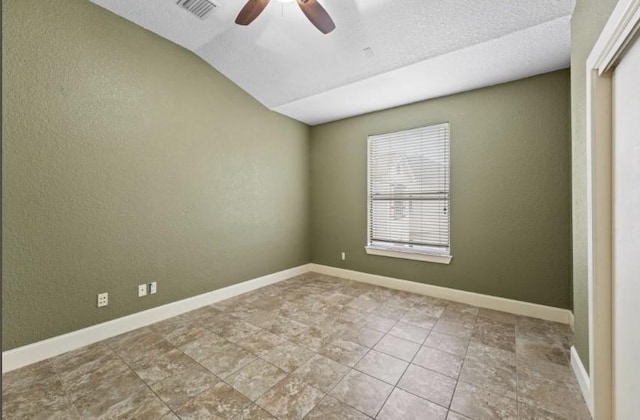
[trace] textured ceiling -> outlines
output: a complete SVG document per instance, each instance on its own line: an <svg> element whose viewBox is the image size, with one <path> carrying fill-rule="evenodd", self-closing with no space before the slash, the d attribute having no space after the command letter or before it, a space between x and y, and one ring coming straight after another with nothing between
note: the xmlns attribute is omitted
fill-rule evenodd
<svg viewBox="0 0 640 420"><path fill-rule="evenodd" d="M248 27L235 25L234 19L246 0L216 0L218 7L203 21L179 7L174 0L91 0L97 4L194 52L270 109L310 124L315 124L426 99L499 83L563 68L569 66L570 28L569 20L575 0L319 0L335 21L337 29L327 35L321 34L305 17L295 2L287 3L272 0L263 13ZM365 54L368 47L374 54Z"/></svg>

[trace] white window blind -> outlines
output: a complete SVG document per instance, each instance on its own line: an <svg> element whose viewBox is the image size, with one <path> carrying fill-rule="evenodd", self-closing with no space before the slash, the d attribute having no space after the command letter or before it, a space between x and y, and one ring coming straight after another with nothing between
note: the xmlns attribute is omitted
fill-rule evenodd
<svg viewBox="0 0 640 420"><path fill-rule="evenodd" d="M450 254L450 240L449 149L449 123L441 124L385 134L368 136L368 180L369 184L368 209L368 246L387 250L445 256Z"/></svg>

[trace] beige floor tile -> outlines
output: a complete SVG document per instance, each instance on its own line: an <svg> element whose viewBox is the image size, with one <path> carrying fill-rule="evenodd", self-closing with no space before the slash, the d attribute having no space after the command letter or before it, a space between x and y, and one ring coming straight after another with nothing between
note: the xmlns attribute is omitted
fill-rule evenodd
<svg viewBox="0 0 640 420"><path fill-rule="evenodd" d="M370 312L380 305L381 303L370 297L364 295L354 299L347 304L347 306L357 309L364 312Z"/></svg>
<svg viewBox="0 0 640 420"><path fill-rule="evenodd" d="M520 338L516 338L516 352L519 356L546 361L562 365L569 366L570 362L570 350L563 347L562 343L550 344L546 342L542 342Z"/></svg>
<svg viewBox="0 0 640 420"><path fill-rule="evenodd" d="M333 318L341 320L347 323L355 323L363 320L367 318L367 313L348 306L342 307L327 307L325 314ZM321 321L317 323L317 326L324 327L324 323Z"/></svg>
<svg viewBox="0 0 640 420"><path fill-rule="evenodd" d="M453 301L448 303L447 308L448 310L462 313L466 313L476 315L479 313L480 308L475 306L470 305L463 303L457 302L453 302Z"/></svg>
<svg viewBox="0 0 640 420"><path fill-rule="evenodd" d="M102 342L114 350L117 351L123 348L131 347L133 345L142 341L145 344L152 344L157 342L163 340L163 337L153 331L148 327L137 329L108 339Z"/></svg>
<svg viewBox="0 0 640 420"><path fill-rule="evenodd" d="M55 376L56 372L52 364L48 359L25 367L14 370L3 375L2 380L2 390L3 394L7 392L15 392Z"/></svg>
<svg viewBox="0 0 640 420"><path fill-rule="evenodd" d="M195 366L177 375L172 376L164 380L151 385L152 390L171 408L175 410L192 398L217 384L220 380L201 366Z"/></svg>
<svg viewBox="0 0 640 420"><path fill-rule="evenodd" d="M419 349L420 348L420 344L390 335L384 336L373 349L390 355L405 361L411 361Z"/></svg>
<svg viewBox="0 0 640 420"><path fill-rule="evenodd" d="M265 296L260 299L254 302L254 305L260 308L267 310L276 310L280 308L283 302L282 298L278 296Z"/></svg>
<svg viewBox="0 0 640 420"><path fill-rule="evenodd" d="M231 310L227 310L225 313L230 319L237 320L242 320L247 318L258 312L265 310L254 305L249 303L240 303L232 308ZM215 332L215 329L219 327L234 321L222 321L218 320L211 325L206 326L211 329Z"/></svg>
<svg viewBox="0 0 640 420"><path fill-rule="evenodd" d="M490 319L479 319L475 325L472 336L472 341L480 342L480 343L505 350L515 352L515 346L516 342L515 335L515 325Z"/></svg>
<svg viewBox="0 0 640 420"><path fill-rule="evenodd" d="M303 333L308 331L311 327L307 325L285 317L281 316L278 322L274 323L274 324L269 330L269 331L290 341L295 337Z"/></svg>
<svg viewBox="0 0 640 420"><path fill-rule="evenodd" d="M129 364L129 365L136 373L143 380L148 384L152 384L165 379L175 374L179 374L183 371L195 365L194 360L186 355L181 351L176 348L165 353L161 353L147 358L142 358Z"/></svg>
<svg viewBox="0 0 640 420"><path fill-rule="evenodd" d="M449 321L458 323L473 327L476 321L477 317L477 311L460 311L449 307L448 306L439 318L444 321Z"/></svg>
<svg viewBox="0 0 640 420"><path fill-rule="evenodd" d="M451 335L463 338L470 338L472 334L473 330L473 325L464 324L457 322L440 319L434 327L432 331Z"/></svg>
<svg viewBox="0 0 640 420"><path fill-rule="evenodd" d="M227 383L246 396L252 401L255 401L269 389L286 376L286 372L261 359L257 359L226 379Z"/></svg>
<svg viewBox="0 0 640 420"><path fill-rule="evenodd" d="M479 343L471 341L460 376L460 380L481 387L498 394L511 398L515 398L516 394L516 362L515 353Z"/></svg>
<svg viewBox="0 0 640 420"><path fill-rule="evenodd" d="M471 420L470 418L462 415L453 411L449 411L446 419L449 420Z"/></svg>
<svg viewBox="0 0 640 420"><path fill-rule="evenodd" d="M465 356L469 345L469 339L462 338L446 334L439 333L432 330L423 345L433 348L458 356L463 357Z"/></svg>
<svg viewBox="0 0 640 420"><path fill-rule="evenodd" d="M301 419L305 417L325 395L322 391L316 389L297 378L293 377L287 377L281 381L263 395L256 403L258 405L279 419Z"/></svg>
<svg viewBox="0 0 640 420"><path fill-rule="evenodd" d="M576 380L575 376L571 368L566 366L544 361L539 359L533 359L520 356L516 356L515 364L516 364L518 375L521 376L526 375L541 380L550 380L560 382L575 382Z"/></svg>
<svg viewBox="0 0 640 420"><path fill-rule="evenodd" d="M523 403L518 403L518 408L519 420L574 420L591 420L591 416L581 418L577 417L569 418L557 415L546 410Z"/></svg>
<svg viewBox="0 0 640 420"><path fill-rule="evenodd" d="M324 300L329 303L333 304L348 305L354 298L352 296L337 292L333 292L335 293L330 293L327 297L322 300Z"/></svg>
<svg viewBox="0 0 640 420"><path fill-rule="evenodd" d="M272 364L289 373L298 368L311 358L314 354L313 352L305 348L286 341L273 348L265 351L258 351L257 354L262 358Z"/></svg>
<svg viewBox="0 0 640 420"><path fill-rule="evenodd" d="M394 385L396 384L408 366L408 362L396 358L383 353L372 350L361 359L355 367L355 369L388 383Z"/></svg>
<svg viewBox="0 0 640 420"><path fill-rule="evenodd" d="M117 401L106 399L96 403L88 404L82 404L76 403L79 412L83 418L92 419L155 419L160 418L170 412L169 407L150 390L146 387L142 387L140 390Z"/></svg>
<svg viewBox="0 0 640 420"><path fill-rule="evenodd" d="M190 322L197 324L206 324L214 320L219 320L221 316L226 316L220 313L221 311L216 307L211 305L207 305L193 311L180 315L181 318Z"/></svg>
<svg viewBox="0 0 640 420"><path fill-rule="evenodd" d="M86 363L107 355L115 355L115 352L103 341L101 342L82 347L78 349L61 354L50 359L48 359L55 370L59 373L69 370L73 370ZM19 370L27 369L48 361L44 361ZM7 377L8 374L4 374L3 378Z"/></svg>
<svg viewBox="0 0 640 420"><path fill-rule="evenodd" d="M330 396L326 396L305 418L305 420L368 420L372 418L336 399Z"/></svg>
<svg viewBox="0 0 640 420"><path fill-rule="evenodd" d="M24 380L29 374L37 377L39 372L41 374L48 369L43 365L34 368L28 373L24 371L20 372L15 372L12 376L13 386L6 390L3 382L2 405L2 418L10 419L14 418L21 419L49 418L50 413L61 412L67 412L74 418L73 414L74 410L64 390L62 384L56 376L47 375L36 381L22 381L21 386L17 386L17 379L20 375Z"/></svg>
<svg viewBox="0 0 640 420"><path fill-rule="evenodd" d="M494 393L514 399L516 398L516 370L515 366L498 362L482 362L471 358L467 358L464 363L459 379L462 381L484 388Z"/></svg>
<svg viewBox="0 0 640 420"><path fill-rule="evenodd" d="M320 350L320 354L346 366L353 367L364 355L368 350L367 348L358 344L344 340L338 339L331 342L326 346Z"/></svg>
<svg viewBox="0 0 640 420"><path fill-rule="evenodd" d="M519 371L517 385L518 401L546 410L560 416L569 417L576 416L579 418L587 416L586 406L583 399L577 382L574 380L566 382L552 379L548 377L541 377L538 375L531 375L526 372Z"/></svg>
<svg viewBox="0 0 640 420"><path fill-rule="evenodd" d="M334 338L334 331L328 331L315 327L310 327L306 330L289 339L290 341L316 352L318 351L330 343Z"/></svg>
<svg viewBox="0 0 640 420"><path fill-rule="evenodd" d="M261 310L257 312L246 318L243 320L253 325L263 329L268 330L282 322L282 320L287 318L282 316L276 311L271 311Z"/></svg>
<svg viewBox="0 0 640 420"><path fill-rule="evenodd" d="M200 361L207 359L220 352L220 350L227 342L226 340L216 334L210 332L210 333L192 341L180 347L183 352L195 360Z"/></svg>
<svg viewBox="0 0 640 420"><path fill-rule="evenodd" d="M397 321L375 315L369 315L364 321L364 326L381 332L386 333L394 326Z"/></svg>
<svg viewBox="0 0 640 420"><path fill-rule="evenodd" d="M113 350L104 344L100 343L61 355L52 359L52 364L66 388L72 387L73 384L82 380L85 376L90 375L102 368L106 365L112 363L119 365L123 365L123 363Z"/></svg>
<svg viewBox="0 0 640 420"><path fill-rule="evenodd" d="M419 327L415 325L409 324L402 322L398 322L389 332L388 334L391 335L420 344L422 344L428 335L430 331L430 329Z"/></svg>
<svg viewBox="0 0 640 420"><path fill-rule="evenodd" d="M151 330L160 335L171 344L175 346L181 346L202 336L207 334L208 330L201 326L199 322L182 318L183 317L175 317L167 320L156 323L149 326Z"/></svg>
<svg viewBox="0 0 640 420"><path fill-rule="evenodd" d="M498 321L515 325L517 321L517 316L513 314L505 312L492 310L490 309L481 308L478 313L478 319L490 319Z"/></svg>
<svg viewBox="0 0 640 420"><path fill-rule="evenodd" d="M466 359L476 360L485 363L500 365L501 364L506 364L512 366L516 366L516 354L513 352L471 341L467 350Z"/></svg>
<svg viewBox="0 0 640 420"><path fill-rule="evenodd" d="M198 326L186 326L181 330L175 330L164 335L165 340L174 346L178 347L183 346L187 344L208 334L210 332L206 328Z"/></svg>
<svg viewBox="0 0 640 420"><path fill-rule="evenodd" d="M106 358L116 358L117 356L113 350L103 342L94 344L72 351L63 354L50 359L51 364L56 372L61 375L64 375L76 370L88 364L93 366L96 365L96 360L103 360ZM32 368L30 366L19 370ZM7 376L3 374L3 379L7 378ZM37 364L32 366L40 365L40 363Z"/></svg>
<svg viewBox="0 0 640 420"><path fill-rule="evenodd" d="M253 404L245 408L231 420L276 420L273 416L265 410L255 404Z"/></svg>
<svg viewBox="0 0 640 420"><path fill-rule="evenodd" d="M138 387L145 384L121 359L110 359L90 372L82 375L74 375L61 380L72 403L93 394L94 399L89 399L92 401L103 396L106 398L113 394L116 394L116 399L122 395L126 395L134 390Z"/></svg>
<svg viewBox="0 0 640 420"><path fill-rule="evenodd" d="M128 363L135 361L141 358L168 351L174 347L164 339L161 335L157 334L147 327L124 334L105 341L120 357Z"/></svg>
<svg viewBox="0 0 640 420"><path fill-rule="evenodd" d="M572 341L572 333L568 325L547 321L525 317L517 317L516 326L516 334L518 338L522 338L540 343L545 343L551 345L560 345L566 349L570 348Z"/></svg>
<svg viewBox="0 0 640 420"><path fill-rule="evenodd" d="M238 344L249 337L262 332L260 328L247 322L240 320L233 320L229 322L218 323L214 325L206 326L209 330L223 338L233 343Z"/></svg>
<svg viewBox="0 0 640 420"><path fill-rule="evenodd" d="M426 296L418 296L415 301L412 305L412 310L420 313L430 317L439 318L444 311L449 301L447 301Z"/></svg>
<svg viewBox="0 0 640 420"><path fill-rule="evenodd" d="M460 381L457 386L450 409L476 420L497 420L501 419L516 420L518 416L516 401L475 386Z"/></svg>
<svg viewBox="0 0 640 420"><path fill-rule="evenodd" d="M447 415L447 409L431 402L411 394L400 389L395 388L376 418L382 420L395 420L399 419L406 420L445 420Z"/></svg>
<svg viewBox="0 0 640 420"><path fill-rule="evenodd" d="M316 355L311 359L294 371L291 376L300 379L306 383L326 393L330 391L346 374L349 370L349 368L341 364L321 355Z"/></svg>
<svg viewBox="0 0 640 420"><path fill-rule="evenodd" d="M214 350L210 357L201 361L199 363L218 377L224 379L231 375L255 360L256 360L256 356L253 354L230 342L227 342L216 350Z"/></svg>
<svg viewBox="0 0 640 420"><path fill-rule="evenodd" d="M444 374L457 380L463 361L463 357L457 356L434 348L422 346L414 358L412 363L420 366Z"/></svg>
<svg viewBox="0 0 640 420"><path fill-rule="evenodd" d="M282 315L286 317L294 320L301 323L309 326L313 326L317 323L318 319L318 315L305 310L304 306L298 303L289 307L285 305L279 311Z"/></svg>
<svg viewBox="0 0 640 420"><path fill-rule="evenodd" d="M448 407L451 401L456 384L456 380L449 377L427 369L411 364L406 371L398 383L398 387L404 390L444 407Z"/></svg>
<svg viewBox="0 0 640 420"><path fill-rule="evenodd" d="M378 306L371 314L398 321L405 315L409 308L395 305L388 305L384 304Z"/></svg>
<svg viewBox="0 0 640 420"><path fill-rule="evenodd" d="M433 328L438 320L438 316L432 316L431 313L425 313L421 311L413 310L406 312L400 321L404 323L413 325L430 330Z"/></svg>
<svg viewBox="0 0 640 420"><path fill-rule="evenodd" d="M113 407L118 406L133 395L143 391L148 388L143 382L134 372L130 371L123 375L120 375L117 379L111 378L109 381L94 385L88 385L88 388L81 392L79 397L73 401L74 404L81 416L90 418L95 417L100 413L109 411Z"/></svg>
<svg viewBox="0 0 640 420"><path fill-rule="evenodd" d="M357 327L349 328L340 334L340 337L345 340L354 342L363 346L370 348L374 346L384 335L384 333L373 329L362 326Z"/></svg>
<svg viewBox="0 0 640 420"><path fill-rule="evenodd" d="M257 355L263 354L287 343L287 341L276 335L264 330L259 330L259 331L234 343L248 351Z"/></svg>
<svg viewBox="0 0 640 420"><path fill-rule="evenodd" d="M201 419L230 419L241 413L244 408L248 407L252 403L246 397L228 385L221 382L200 394L174 411L182 420Z"/></svg>
<svg viewBox="0 0 640 420"><path fill-rule="evenodd" d="M331 392L330 395L352 407L374 418L393 389L393 386L352 369Z"/></svg>

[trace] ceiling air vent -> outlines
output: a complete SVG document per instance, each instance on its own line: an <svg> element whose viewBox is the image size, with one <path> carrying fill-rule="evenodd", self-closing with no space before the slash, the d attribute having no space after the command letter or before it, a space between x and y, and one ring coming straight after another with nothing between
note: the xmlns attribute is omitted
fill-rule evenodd
<svg viewBox="0 0 640 420"><path fill-rule="evenodd" d="M177 4L199 18L204 20L218 5L208 0L178 0Z"/></svg>

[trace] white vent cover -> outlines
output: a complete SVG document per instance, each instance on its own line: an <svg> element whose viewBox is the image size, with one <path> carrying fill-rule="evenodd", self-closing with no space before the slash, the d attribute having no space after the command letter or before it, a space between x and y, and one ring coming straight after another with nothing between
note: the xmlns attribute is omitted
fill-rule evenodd
<svg viewBox="0 0 640 420"><path fill-rule="evenodd" d="M217 7L217 4L207 0L178 0L177 4L199 18L203 20Z"/></svg>

